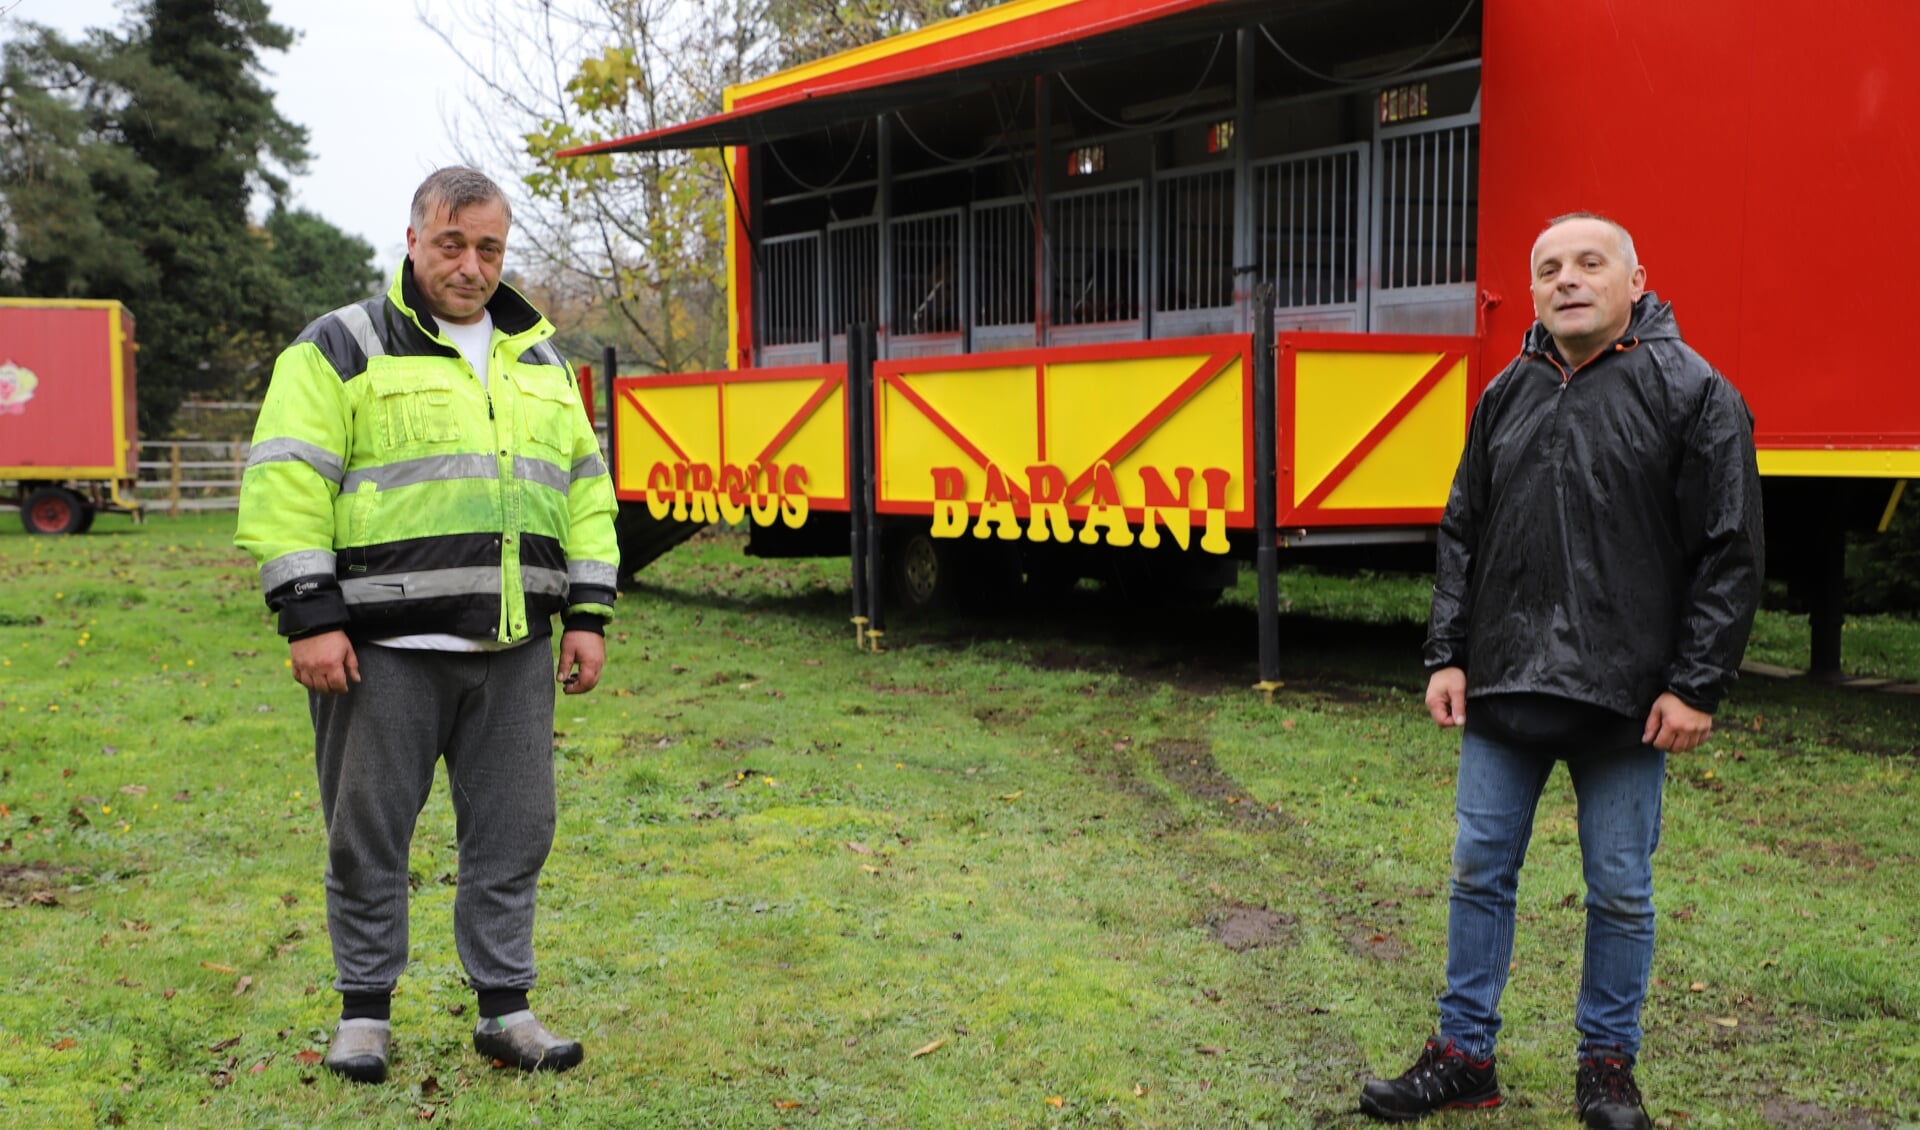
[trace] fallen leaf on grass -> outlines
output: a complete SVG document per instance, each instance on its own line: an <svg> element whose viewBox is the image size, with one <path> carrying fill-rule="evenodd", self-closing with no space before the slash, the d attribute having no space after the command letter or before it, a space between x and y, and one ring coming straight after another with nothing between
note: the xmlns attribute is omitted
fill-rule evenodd
<svg viewBox="0 0 1920 1130"><path fill-rule="evenodd" d="M48 907L56 907L60 904L57 897L52 891L38 890L30 893L25 897L25 902L29 905Z"/></svg>
<svg viewBox="0 0 1920 1130"><path fill-rule="evenodd" d="M237 1035L217 1043L209 1047L209 1051L213 1053L218 1053L236 1046L241 1040L243 1036Z"/></svg>
<svg viewBox="0 0 1920 1130"><path fill-rule="evenodd" d="M268 1066L276 1057L277 1052L269 1055L249 1068L249 1073L257 1075L265 1072Z"/></svg>
<svg viewBox="0 0 1920 1130"><path fill-rule="evenodd" d="M772 1103L775 1109L783 1111L797 1109L803 1106L802 1102L795 1100L773 1100Z"/></svg>
<svg viewBox="0 0 1920 1130"><path fill-rule="evenodd" d="M1137 1097L1144 1097L1147 1092L1145 1088L1142 1085L1136 1084L1133 1089L1133 1094Z"/></svg>
<svg viewBox="0 0 1920 1130"><path fill-rule="evenodd" d="M1711 1018L1712 1023L1723 1028L1732 1029L1739 1027L1737 1018L1729 1017L1723 1018Z"/></svg>
<svg viewBox="0 0 1920 1130"><path fill-rule="evenodd" d="M77 1040L68 1036L56 1042L52 1045L52 1050L59 1051L69 1050L77 1045Z"/></svg>
<svg viewBox="0 0 1920 1130"><path fill-rule="evenodd" d="M147 786L132 784L121 786L118 791L123 794L134 796L144 796L150 791Z"/></svg>
<svg viewBox="0 0 1920 1130"><path fill-rule="evenodd" d="M1065 1100L1063 1096L1048 1096L1043 1102L1057 1109L1064 1106Z"/></svg>
<svg viewBox="0 0 1920 1130"><path fill-rule="evenodd" d="M1707 986L1703 981L1694 981L1689 986L1689 991L1694 992L1701 992L1705 990Z"/></svg>
<svg viewBox="0 0 1920 1130"><path fill-rule="evenodd" d="M253 978L249 975L239 977L234 987L232 995L237 997L247 992L253 986Z"/></svg>
<svg viewBox="0 0 1920 1130"><path fill-rule="evenodd" d="M1196 1049L1199 1054L1210 1056L1224 1054L1225 1048L1214 1046L1201 1046Z"/></svg>
<svg viewBox="0 0 1920 1130"><path fill-rule="evenodd" d="M920 1058L930 1054L942 1047L947 1041L943 1038L933 1041L917 1049L910 1054L909 1059L915 1059Z"/></svg>
<svg viewBox="0 0 1920 1130"><path fill-rule="evenodd" d="M1021 798L1024 794L1024 790L1018 790L1011 793L1002 795L998 798L1004 801L1013 801Z"/></svg>
<svg viewBox="0 0 1920 1130"><path fill-rule="evenodd" d="M873 849L861 842L857 841L848 841L845 845L847 849L857 854L864 855L873 855Z"/></svg>
<svg viewBox="0 0 1920 1130"><path fill-rule="evenodd" d="M204 968L214 972L226 974L235 974L239 971L235 968L224 964L206 961L203 961L199 964Z"/></svg>
<svg viewBox="0 0 1920 1130"><path fill-rule="evenodd" d="M311 1066L320 1062L323 1058L323 1053L310 1049L303 1049L295 1054L296 1061L303 1066Z"/></svg>
<svg viewBox="0 0 1920 1130"><path fill-rule="evenodd" d="M871 865L863 865L860 866L863 871L871 875L877 875L881 872L879 868Z"/></svg>

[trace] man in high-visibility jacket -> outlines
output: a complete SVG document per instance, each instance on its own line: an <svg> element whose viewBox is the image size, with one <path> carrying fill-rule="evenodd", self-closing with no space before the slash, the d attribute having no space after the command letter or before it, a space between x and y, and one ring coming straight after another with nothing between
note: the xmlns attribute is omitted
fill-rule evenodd
<svg viewBox="0 0 1920 1130"><path fill-rule="evenodd" d="M413 197L405 261L387 293L321 316L279 357L265 398L243 484L237 542L259 562L265 597L290 645L293 677L310 691L321 801L328 832L327 917L344 1008L324 1063L338 1075L374 1083L387 1077L391 994L407 959L408 845L441 756L446 760L458 830L459 869L454 912L455 944L479 1003L474 1045L483 1056L524 1069L564 1070L582 1061L582 1045L553 1036L529 1011L536 883L554 838L555 802L551 733L556 677L569 695L591 691L600 677L618 570L612 485L570 370L549 340L555 328L499 277L512 216L497 184L471 168L445 168L430 175ZM555 614L563 621L557 664L548 642Z"/></svg>

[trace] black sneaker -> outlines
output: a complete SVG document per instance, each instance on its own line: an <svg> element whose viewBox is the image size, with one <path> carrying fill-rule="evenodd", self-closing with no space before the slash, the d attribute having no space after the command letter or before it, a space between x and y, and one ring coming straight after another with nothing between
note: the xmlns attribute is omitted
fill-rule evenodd
<svg viewBox="0 0 1920 1130"><path fill-rule="evenodd" d="M1503 1099L1497 1081L1495 1059L1491 1055L1484 1061L1471 1060L1454 1046L1452 1039L1429 1038L1417 1061L1404 1073L1393 1080L1371 1079L1364 1085L1360 1099L1361 1111L1375 1118L1394 1122L1415 1120L1437 1111L1455 1109L1488 1109L1499 1106Z"/></svg>
<svg viewBox="0 0 1920 1130"><path fill-rule="evenodd" d="M1576 1105L1585 1125L1592 1130L1651 1130L1652 1123L1643 1106L1641 1095L1634 1078L1632 1062L1615 1048L1611 1051L1600 1051L1581 1056L1576 1078Z"/></svg>

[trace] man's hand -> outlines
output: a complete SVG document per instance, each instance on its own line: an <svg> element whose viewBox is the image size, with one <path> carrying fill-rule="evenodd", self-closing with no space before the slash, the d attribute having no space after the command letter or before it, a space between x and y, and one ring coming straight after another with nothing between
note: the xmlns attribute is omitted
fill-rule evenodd
<svg viewBox="0 0 1920 1130"><path fill-rule="evenodd" d="M290 647L293 678L310 691L324 695L338 695L348 692L349 682L357 684L361 681L356 654L345 632L338 630L292 641Z"/></svg>
<svg viewBox="0 0 1920 1130"><path fill-rule="evenodd" d="M1434 721L1442 727L1463 726L1465 721L1466 689L1466 678L1464 670L1458 667L1446 667L1435 671L1431 677L1425 698L1425 703Z"/></svg>
<svg viewBox="0 0 1920 1130"><path fill-rule="evenodd" d="M565 631L562 636L555 678L564 686L564 693L570 695L587 693L597 686L605 661L605 640L600 634L588 631Z"/></svg>
<svg viewBox="0 0 1920 1130"><path fill-rule="evenodd" d="M1711 732L1713 721L1712 715L1692 708L1672 693L1663 693L1656 700L1648 717L1642 741L1664 751L1676 753L1689 752L1704 742Z"/></svg>

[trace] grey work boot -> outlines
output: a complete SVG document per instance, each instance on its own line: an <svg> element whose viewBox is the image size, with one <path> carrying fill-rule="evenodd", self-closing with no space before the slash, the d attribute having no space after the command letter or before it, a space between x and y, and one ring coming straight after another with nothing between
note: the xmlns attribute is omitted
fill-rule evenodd
<svg viewBox="0 0 1920 1130"><path fill-rule="evenodd" d="M327 1070L350 1080L366 1083L382 1083L387 1078L391 1036L391 1028L387 1021L368 1019L349 1019L340 1021L323 1060Z"/></svg>
<svg viewBox="0 0 1920 1130"><path fill-rule="evenodd" d="M516 1067L522 1070L564 1071L578 1065L584 1059L584 1049L579 1042L560 1039L547 1030L530 1011L524 1010L493 1019L483 1019L475 1029L473 1041L475 1051L499 1065Z"/></svg>

